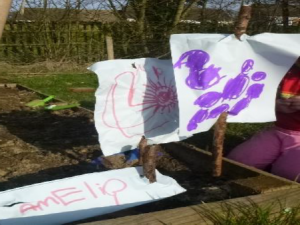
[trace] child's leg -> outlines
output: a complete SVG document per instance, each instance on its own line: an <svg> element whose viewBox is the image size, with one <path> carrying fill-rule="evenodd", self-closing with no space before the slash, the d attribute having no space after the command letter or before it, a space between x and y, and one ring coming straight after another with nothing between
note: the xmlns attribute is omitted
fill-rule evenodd
<svg viewBox="0 0 300 225"><path fill-rule="evenodd" d="M288 179L300 182L300 149L296 149L298 150L289 151L285 154L284 154L273 164L271 172L272 173L279 176L284 177Z"/></svg>
<svg viewBox="0 0 300 225"><path fill-rule="evenodd" d="M271 172L276 175L284 177L288 179L300 182L300 132L295 132L291 132L286 134L282 144L282 153L277 160L273 163Z"/></svg>
<svg viewBox="0 0 300 225"><path fill-rule="evenodd" d="M265 169L275 161L280 154L281 141L279 135L278 137L277 131L273 128L259 133L253 136L252 138L238 146L229 153L228 158L245 164L251 166L255 167L259 169Z"/></svg>

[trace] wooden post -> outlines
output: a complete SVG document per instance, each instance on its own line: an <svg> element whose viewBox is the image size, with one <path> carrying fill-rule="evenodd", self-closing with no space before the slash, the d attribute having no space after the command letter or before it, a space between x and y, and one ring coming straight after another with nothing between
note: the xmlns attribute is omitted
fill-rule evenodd
<svg viewBox="0 0 300 225"><path fill-rule="evenodd" d="M0 39L1 39L4 28L6 23L7 17L8 16L12 1L13 0L0 0Z"/></svg>
<svg viewBox="0 0 300 225"><path fill-rule="evenodd" d="M216 123L214 127L213 147L212 153L213 159L213 175L214 177L218 177L221 176L222 172L222 163L223 151L223 147L226 130L226 125L227 125L226 121L227 117L227 113L225 112L221 114Z"/></svg>
<svg viewBox="0 0 300 225"><path fill-rule="evenodd" d="M239 13L237 22L234 29L235 34L236 38L240 40L241 35L245 34L251 17L251 6L247 5L243 5L240 10Z"/></svg>
<svg viewBox="0 0 300 225"><path fill-rule="evenodd" d="M22 1L19 12L21 14L19 15L24 15L25 11L25 6L26 0L22 0Z"/></svg>
<svg viewBox="0 0 300 225"><path fill-rule="evenodd" d="M110 60L114 59L114 53L113 40L111 34L107 34L106 37L107 52L108 56L108 60Z"/></svg>
<svg viewBox="0 0 300 225"><path fill-rule="evenodd" d="M214 130L213 151L212 149L213 161L213 177L217 177L221 176L222 172L222 163L223 149L224 139L226 131L226 127L227 113L225 112L220 115L220 116L215 125ZM251 17L251 6L246 5L242 5L240 10L239 13L237 21L235 25L234 32L237 39L240 40L240 37L246 32L249 21Z"/></svg>
<svg viewBox="0 0 300 225"><path fill-rule="evenodd" d="M158 150L162 147L159 145L148 145L147 143L147 139L143 136L141 139L139 144L138 147L140 151L140 153L139 164L143 166L143 170L144 176L148 178L150 182L151 183L156 182L156 175L155 171L156 167L156 162L157 154Z"/></svg>

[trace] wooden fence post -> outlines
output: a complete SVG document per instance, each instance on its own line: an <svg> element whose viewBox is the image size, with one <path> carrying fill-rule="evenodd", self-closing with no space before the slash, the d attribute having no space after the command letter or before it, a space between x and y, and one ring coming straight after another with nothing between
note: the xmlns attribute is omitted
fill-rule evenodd
<svg viewBox="0 0 300 225"><path fill-rule="evenodd" d="M13 0L0 0L0 39L1 39L4 28L6 23L7 17L8 16L12 1Z"/></svg>
<svg viewBox="0 0 300 225"><path fill-rule="evenodd" d="M225 112L220 115L220 116L215 125L214 130L214 136L212 153L213 157L213 177L217 177L221 176L222 172L222 163L223 149L224 139L226 131L226 127L227 113ZM239 13L237 21L235 25L234 31L236 38L240 40L241 35L245 33L247 29L248 24L251 17L251 6L247 5L242 5L240 10Z"/></svg>
<svg viewBox="0 0 300 225"><path fill-rule="evenodd" d="M110 60L114 59L114 53L113 40L111 34L107 34L106 37L107 52L108 56L108 60Z"/></svg>

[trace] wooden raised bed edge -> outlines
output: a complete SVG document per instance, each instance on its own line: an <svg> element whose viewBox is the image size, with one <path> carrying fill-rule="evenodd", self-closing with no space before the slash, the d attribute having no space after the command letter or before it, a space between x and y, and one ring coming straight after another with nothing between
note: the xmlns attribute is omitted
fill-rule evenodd
<svg viewBox="0 0 300 225"><path fill-rule="evenodd" d="M222 167L223 175L229 178L235 180L230 183L233 192L232 195L237 197L263 193L275 191L287 188L295 187L299 187L300 185L297 183L289 180L266 172L237 162L223 157L222 160L223 160ZM194 172L196 173L200 171L205 172L212 172L212 162L213 158L211 153L189 145L182 143L171 143L165 145L166 150L174 157L182 161Z"/></svg>
<svg viewBox="0 0 300 225"><path fill-rule="evenodd" d="M256 204L261 207L266 207L272 205L272 212L277 213L286 208L296 207L300 205L300 185L297 183L245 165L225 158L223 158L223 175L237 180L232 181L231 186L236 195L249 195L246 197L241 197L217 202L201 204L190 206L137 215L121 217L119 218L93 222L85 223L80 223L86 225L139 225L153 225L170 224L174 225L207 224L214 224L205 216L211 212L218 213L224 211L224 206L242 204L244 207ZM172 143L164 146L171 155L179 158L183 161L196 173L199 171L205 171L210 172L212 169L212 163L213 158L211 153L194 147L188 147L186 144Z"/></svg>
<svg viewBox="0 0 300 225"><path fill-rule="evenodd" d="M261 207L267 207L272 205L272 213L279 213L281 210L299 206L300 194L300 188L299 188L288 189L246 197L238 198L217 202L205 204L201 204L197 205L179 208L144 214L132 216L128 216L115 219L85 223L81 224L88 225L159 225L165 224L172 225L186 225L199 224L201 225L214 224L205 217L209 213L219 213L223 211L225 206L231 206L229 205L237 206L237 204L245 206L250 206L254 203Z"/></svg>

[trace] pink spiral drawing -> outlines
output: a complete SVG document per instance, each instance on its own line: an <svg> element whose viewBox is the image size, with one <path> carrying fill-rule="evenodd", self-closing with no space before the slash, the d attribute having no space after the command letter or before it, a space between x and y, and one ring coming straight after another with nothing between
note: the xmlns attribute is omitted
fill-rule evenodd
<svg viewBox="0 0 300 225"><path fill-rule="evenodd" d="M114 79L114 84L111 85L107 94L102 115L102 120L105 126L110 128L119 130L123 136L130 138L143 135L150 132L155 131L167 125L172 120L172 116L168 116L178 109L178 103L176 89L174 82L174 78L171 75L168 79L161 69L153 66L151 70L147 71L141 66L136 66L135 72L129 71L116 75ZM124 118L123 111L128 110L135 112L129 117L135 117L134 119L130 118L133 122L125 125L127 118ZM141 83L141 79L145 80L145 75L147 80ZM124 82L125 79L128 82Z"/></svg>

